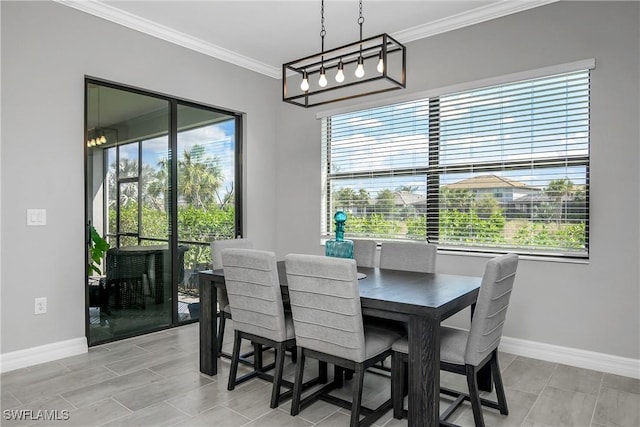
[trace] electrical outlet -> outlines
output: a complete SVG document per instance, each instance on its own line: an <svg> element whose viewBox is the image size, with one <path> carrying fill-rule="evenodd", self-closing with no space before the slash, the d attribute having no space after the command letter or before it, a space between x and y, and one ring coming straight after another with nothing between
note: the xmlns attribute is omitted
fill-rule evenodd
<svg viewBox="0 0 640 427"><path fill-rule="evenodd" d="M35 313L36 315L40 314L44 314L47 313L47 299L46 297L42 297L40 298L35 298Z"/></svg>

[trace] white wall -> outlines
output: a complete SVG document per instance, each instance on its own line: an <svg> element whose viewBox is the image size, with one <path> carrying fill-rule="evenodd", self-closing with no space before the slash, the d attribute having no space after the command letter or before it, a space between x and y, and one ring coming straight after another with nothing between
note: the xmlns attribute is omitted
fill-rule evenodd
<svg viewBox="0 0 640 427"><path fill-rule="evenodd" d="M53 2L3 2L1 6L2 103L1 216L2 224L1 259L1 354L74 339L85 336L84 160L83 155L84 76L88 75L245 113L246 234L262 247L275 249L275 155L276 115L274 107L279 101L279 81L151 37ZM26 208L46 208L48 225L44 227L26 227ZM48 297L48 314L34 316L34 297Z"/></svg>
<svg viewBox="0 0 640 427"><path fill-rule="evenodd" d="M522 259L504 334L509 337L635 359L640 359L640 263L639 232L640 226L639 125L640 2L581 2L568 1L556 3L407 44L408 65L406 94L595 57L597 65L592 74L590 233L590 257L588 265ZM280 256L290 252L324 253L320 243L320 124L314 115L327 106L306 110L282 103L280 107L278 127L277 225L278 233L277 248ZM482 257L440 255L438 262L438 271L481 276L487 259ZM466 319L455 318L453 324L466 323Z"/></svg>

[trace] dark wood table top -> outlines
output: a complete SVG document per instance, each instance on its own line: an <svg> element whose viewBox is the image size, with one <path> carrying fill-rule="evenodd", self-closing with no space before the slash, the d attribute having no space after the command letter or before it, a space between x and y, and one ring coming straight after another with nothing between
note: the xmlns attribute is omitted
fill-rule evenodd
<svg viewBox="0 0 640 427"><path fill-rule="evenodd" d="M480 277L465 276L434 273L423 273L373 268L364 268L359 267L358 272L363 273L367 276L359 280L360 296L363 307L382 310L408 316L412 314L417 315L437 316L443 319L459 310L458 304L476 300L481 280ZM202 271L205 276L209 276L212 282L216 283L216 287L224 287L224 276L223 269ZM280 281L284 294L288 294L286 272L284 261L278 261L278 270ZM452 313L448 313L451 309L456 310Z"/></svg>

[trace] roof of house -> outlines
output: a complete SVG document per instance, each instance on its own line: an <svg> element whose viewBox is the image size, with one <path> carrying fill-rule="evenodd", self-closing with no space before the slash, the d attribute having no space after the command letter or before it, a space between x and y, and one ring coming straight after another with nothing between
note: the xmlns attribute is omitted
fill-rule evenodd
<svg viewBox="0 0 640 427"><path fill-rule="evenodd" d="M401 191L394 193L395 199L395 204L404 206L408 205L412 205L426 200L426 196L422 194L417 194L406 191Z"/></svg>
<svg viewBox="0 0 640 427"><path fill-rule="evenodd" d="M534 190L540 190L539 188L530 186L527 185L518 181L494 175L482 175L466 179L447 185L448 188L453 189L475 189L498 188L516 188Z"/></svg>

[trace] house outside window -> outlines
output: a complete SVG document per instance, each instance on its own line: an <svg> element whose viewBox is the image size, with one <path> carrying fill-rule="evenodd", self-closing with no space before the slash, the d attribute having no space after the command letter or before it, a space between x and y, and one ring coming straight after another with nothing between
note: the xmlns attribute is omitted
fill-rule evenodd
<svg viewBox="0 0 640 427"><path fill-rule="evenodd" d="M339 209L347 212L346 237L382 240L395 239L426 240L446 249L468 251L497 252L588 258L589 203L589 70L580 70L486 87L326 117L322 119L323 171L322 234L329 236L333 230L332 214Z"/></svg>

